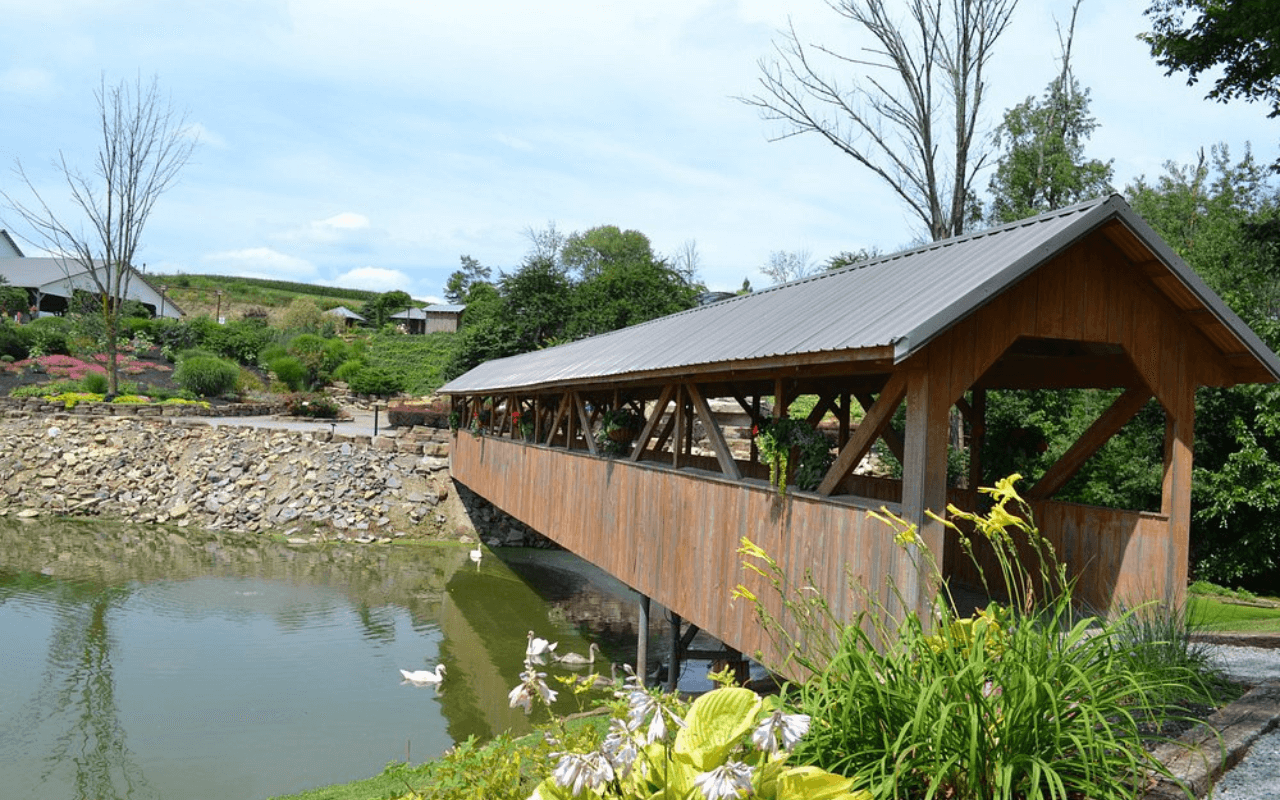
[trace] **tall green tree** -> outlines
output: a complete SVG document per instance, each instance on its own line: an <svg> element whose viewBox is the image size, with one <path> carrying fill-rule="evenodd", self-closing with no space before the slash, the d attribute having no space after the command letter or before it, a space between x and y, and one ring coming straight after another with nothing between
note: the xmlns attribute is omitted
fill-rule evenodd
<svg viewBox="0 0 1280 800"><path fill-rule="evenodd" d="M490 267L483 266L478 260L468 255L460 255L461 269L453 272L446 283L444 290L445 297L450 303L459 304L465 304L471 287L489 281L492 271Z"/></svg>
<svg viewBox="0 0 1280 800"><path fill-rule="evenodd" d="M1141 178L1126 190L1134 207L1273 350L1280 346L1280 323L1276 320L1280 295L1280 192L1266 180L1266 169L1247 152L1240 160L1233 160L1226 145L1219 145L1190 165L1167 164L1165 173L1152 183ZM1273 385L1248 385L1229 388L1205 388L1197 393L1195 457L1191 542L1195 574L1225 584L1273 588L1280 579L1280 387Z"/></svg>
<svg viewBox="0 0 1280 800"><path fill-rule="evenodd" d="M1149 46L1159 65L1166 68L1166 75L1185 70L1190 85L1195 85L1203 74L1212 73L1218 75L1206 97L1223 102L1236 99L1269 104L1271 119L1280 116L1280 0L1154 0L1145 12L1152 22L1152 30L1141 37ZM1280 171L1279 159L1272 166L1272 171Z"/></svg>
<svg viewBox="0 0 1280 800"><path fill-rule="evenodd" d="M413 300L409 294L401 290L393 290L378 295L367 301L361 308L361 314L374 328L380 328L388 322L392 314L405 310L412 304Z"/></svg>
<svg viewBox="0 0 1280 800"><path fill-rule="evenodd" d="M987 220L994 225L1011 222L1070 205L1111 191L1112 162L1084 158L1084 145L1098 125L1089 112L1089 91L1081 88L1071 69L1071 55L1076 17L1080 3L1076 1L1065 37L1060 30L1061 69L1040 98L1030 97L1008 111L996 133L996 144L1003 151L988 187L992 200Z"/></svg>

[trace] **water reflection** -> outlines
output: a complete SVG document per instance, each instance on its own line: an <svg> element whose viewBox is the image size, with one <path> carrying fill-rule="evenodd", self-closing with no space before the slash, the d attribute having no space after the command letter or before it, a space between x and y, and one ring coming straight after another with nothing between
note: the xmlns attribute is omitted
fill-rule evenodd
<svg viewBox="0 0 1280 800"><path fill-rule="evenodd" d="M553 585L535 587L495 557L473 565L462 547L294 547L253 536L186 530L179 533L75 521L29 524L0 519L0 637L5 655L0 664L0 779L6 797L147 798L258 798L373 774L411 745L415 761L436 755L455 740L528 729L528 719L507 706L507 691L516 684L528 629L560 639L562 649L586 652L587 644L538 592L556 595L567 573L547 577ZM400 685L397 668L423 668L445 663L449 676L440 692Z"/></svg>

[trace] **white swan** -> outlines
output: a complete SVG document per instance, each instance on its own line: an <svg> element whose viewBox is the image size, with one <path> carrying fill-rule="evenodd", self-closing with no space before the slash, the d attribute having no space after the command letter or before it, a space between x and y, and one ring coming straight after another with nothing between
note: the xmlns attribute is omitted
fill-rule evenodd
<svg viewBox="0 0 1280 800"><path fill-rule="evenodd" d="M587 656L572 652L567 653L561 656L554 656L555 660L559 663L572 667L579 667L594 664L596 655L599 650L599 646L592 641L589 648L589 655Z"/></svg>
<svg viewBox="0 0 1280 800"><path fill-rule="evenodd" d="M445 672L445 664L438 664L434 671L430 670L420 670L410 671L401 669L400 672L405 680L411 683L418 684L438 684L442 683Z"/></svg>
<svg viewBox="0 0 1280 800"><path fill-rule="evenodd" d="M526 651L526 657L544 664L546 659L555 657L554 651L559 642L550 642L546 639L535 637L534 631L530 630L528 633L528 641Z"/></svg>
<svg viewBox="0 0 1280 800"><path fill-rule="evenodd" d="M481 548L477 547L477 548L469 551L470 560L475 563L479 570L483 554Z"/></svg>

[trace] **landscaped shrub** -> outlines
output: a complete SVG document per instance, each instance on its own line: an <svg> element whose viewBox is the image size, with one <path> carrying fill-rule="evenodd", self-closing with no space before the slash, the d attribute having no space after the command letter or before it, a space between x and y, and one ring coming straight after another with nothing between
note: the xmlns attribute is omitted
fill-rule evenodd
<svg viewBox="0 0 1280 800"><path fill-rule="evenodd" d="M43 316L32 320L23 327L25 335L29 337L29 350L45 355L60 354L66 355L70 354L68 342L73 333L71 321L65 317Z"/></svg>
<svg viewBox="0 0 1280 800"><path fill-rule="evenodd" d="M264 320L239 320L215 327L209 331L202 345L222 357L232 359L241 364L257 364L260 352L271 342L274 334Z"/></svg>
<svg viewBox="0 0 1280 800"><path fill-rule="evenodd" d="M286 386L290 391L297 392L305 388L307 381L307 367L297 358L290 355L282 355L274 358L267 363L268 370L274 375L276 379Z"/></svg>
<svg viewBox="0 0 1280 800"><path fill-rule="evenodd" d="M200 397L219 397L233 392L239 378L239 366L232 361L210 356L193 356L181 360L175 369L174 380L183 388Z"/></svg>
<svg viewBox="0 0 1280 800"><path fill-rule="evenodd" d="M338 366L333 372L332 376L333 380L348 383L354 375L367 366L366 362L362 359L357 358L353 358L345 361Z"/></svg>
<svg viewBox="0 0 1280 800"><path fill-rule="evenodd" d="M80 389L84 392L100 394L105 394L108 389L108 379L106 375L98 372L87 372L80 380Z"/></svg>
<svg viewBox="0 0 1280 800"><path fill-rule="evenodd" d="M449 427L450 405L448 400L438 399L427 403L394 403L388 406L387 411L388 427L396 427L426 426L443 429Z"/></svg>
<svg viewBox="0 0 1280 800"><path fill-rule="evenodd" d="M8 356L12 360L22 360L27 358L29 354L29 337L24 335L25 326L21 326L6 324L0 324L0 355Z"/></svg>
<svg viewBox="0 0 1280 800"><path fill-rule="evenodd" d="M341 408L333 399L324 394L312 393L296 393L285 398L285 413L294 416L329 419L337 419L341 413Z"/></svg>
<svg viewBox="0 0 1280 800"><path fill-rule="evenodd" d="M378 367L364 367L347 380L351 392L362 395L374 395L382 397L387 397L398 393L403 390L403 383L401 378L388 370Z"/></svg>

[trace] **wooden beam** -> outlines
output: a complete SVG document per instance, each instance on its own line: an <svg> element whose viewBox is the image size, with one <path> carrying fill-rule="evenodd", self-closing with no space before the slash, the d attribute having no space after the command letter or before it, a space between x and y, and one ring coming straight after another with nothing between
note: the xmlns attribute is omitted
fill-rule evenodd
<svg viewBox="0 0 1280 800"><path fill-rule="evenodd" d="M1025 494L1028 499L1048 499L1066 484L1092 455L1124 426L1154 396L1146 386L1133 386L1125 391L1046 472L1044 476Z"/></svg>
<svg viewBox="0 0 1280 800"><path fill-rule="evenodd" d="M842 480L860 463L889 422L906 394L907 383L904 373L894 373L881 392L878 400L871 404L864 418L854 431L817 489L819 495L830 496Z"/></svg>
<svg viewBox="0 0 1280 800"><path fill-rule="evenodd" d="M585 401L579 392L573 392L573 402L588 450L593 455L599 455L594 438L592 434L591 421L588 417L585 406Z"/></svg>
<svg viewBox="0 0 1280 800"><path fill-rule="evenodd" d="M553 445L555 436L560 427L562 420L566 420L569 400L568 394L562 395L557 404L545 444L549 446ZM569 445L566 439L566 447Z"/></svg>
<svg viewBox="0 0 1280 800"><path fill-rule="evenodd" d="M638 462L644 449L654 434L656 427L663 416L670 401L674 389L674 385L666 385L663 389L650 414L645 424L629 458L633 462Z"/></svg>
<svg viewBox="0 0 1280 800"><path fill-rule="evenodd" d="M878 434L895 457L901 463L904 457L904 446L902 437L887 424ZM874 406L875 402L872 394L865 392L859 392L854 395L866 413Z"/></svg>
<svg viewBox="0 0 1280 800"><path fill-rule="evenodd" d="M685 386L697 415L702 421L714 450L722 472L727 476L735 480L741 480L742 474L736 462L719 426L716 422L708 404L695 383L690 382Z"/></svg>

